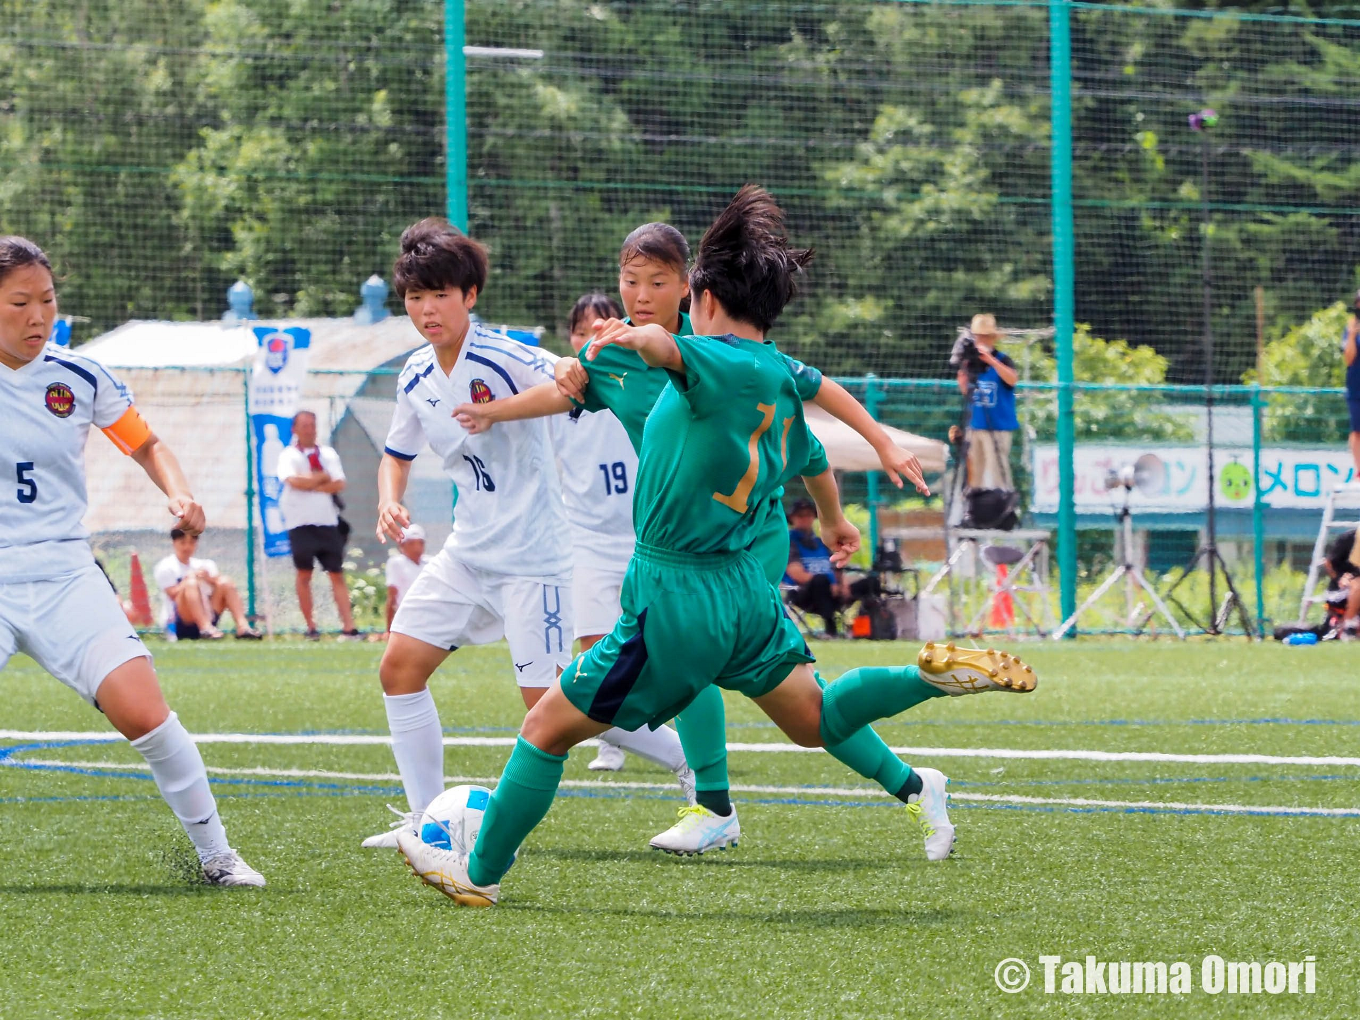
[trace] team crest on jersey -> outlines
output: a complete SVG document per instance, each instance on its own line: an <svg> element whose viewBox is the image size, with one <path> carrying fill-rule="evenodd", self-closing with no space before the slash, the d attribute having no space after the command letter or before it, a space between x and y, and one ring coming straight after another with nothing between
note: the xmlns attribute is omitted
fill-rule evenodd
<svg viewBox="0 0 1360 1020"><path fill-rule="evenodd" d="M470 384L470 398L472 403L477 404L483 404L493 401L493 396L492 391L486 382L480 379L473 379Z"/></svg>
<svg viewBox="0 0 1360 1020"><path fill-rule="evenodd" d="M45 397L45 403L48 410L55 416L63 419L70 417L75 408L75 396L69 386L61 382L53 382L46 388Z"/></svg>

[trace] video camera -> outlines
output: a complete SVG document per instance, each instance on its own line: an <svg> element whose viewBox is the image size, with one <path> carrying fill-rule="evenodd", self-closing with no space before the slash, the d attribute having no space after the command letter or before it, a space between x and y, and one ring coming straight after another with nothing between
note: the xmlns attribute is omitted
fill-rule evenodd
<svg viewBox="0 0 1360 1020"><path fill-rule="evenodd" d="M956 369L963 368L973 377L980 375L986 368L986 362L983 360L975 339L971 332L965 331L959 337L950 353L950 366Z"/></svg>

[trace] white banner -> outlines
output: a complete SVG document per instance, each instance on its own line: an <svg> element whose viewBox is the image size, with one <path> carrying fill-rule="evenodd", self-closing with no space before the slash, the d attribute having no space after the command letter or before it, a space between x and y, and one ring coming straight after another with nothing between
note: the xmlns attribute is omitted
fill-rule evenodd
<svg viewBox="0 0 1360 1020"><path fill-rule="evenodd" d="M257 326L252 328L258 340L249 389L249 405L259 513L263 526L264 552L269 557L286 556L291 552L278 504L281 485L276 476L278 456L291 440L291 420L298 408L309 359L310 331L302 328L277 329L273 327Z"/></svg>
<svg viewBox="0 0 1360 1020"><path fill-rule="evenodd" d="M1078 443L1074 450L1076 513L1109 514L1112 504L1122 504L1122 490L1108 491L1104 482L1109 471L1133 466L1135 482L1130 501L1132 509L1153 512L1198 512L1207 508L1207 450L1193 446ZM1268 447L1262 449L1260 485L1263 503L1270 508L1321 509L1328 491L1356 480L1355 466L1347 449ZM1255 499L1251 448L1215 447L1215 505L1220 508L1251 508ZM1057 513L1059 498L1057 445L1045 444L1033 447L1034 512Z"/></svg>

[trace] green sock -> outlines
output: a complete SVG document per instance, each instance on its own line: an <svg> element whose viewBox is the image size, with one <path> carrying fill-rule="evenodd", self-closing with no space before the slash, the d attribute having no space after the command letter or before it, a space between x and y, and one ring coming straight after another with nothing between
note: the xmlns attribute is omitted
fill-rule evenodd
<svg viewBox="0 0 1360 1020"><path fill-rule="evenodd" d="M908 782L912 774L910 766L895 755L881 738L869 726L863 726L841 742L827 745L826 750L844 764L862 776L877 783L894 796L898 796ZM825 691L827 684L819 674L814 674L818 683Z"/></svg>
<svg viewBox="0 0 1360 1020"><path fill-rule="evenodd" d="M515 853L528 834L547 814L561 780L566 756L553 755L539 749L520 737L490 800L476 844L469 861L468 876L475 885L497 884L513 862Z"/></svg>
<svg viewBox="0 0 1360 1020"><path fill-rule="evenodd" d="M921 680L917 666L896 667L862 667L849 671L825 687L823 694L821 733L827 750L852 738L858 730L877 720L896 715L930 698L948 696L944 692Z"/></svg>
<svg viewBox="0 0 1360 1020"><path fill-rule="evenodd" d="M720 688L710 685L700 692L688 706L673 720L688 764L695 774L697 791L710 791L726 795L730 788L728 772L725 721L725 708Z"/></svg>

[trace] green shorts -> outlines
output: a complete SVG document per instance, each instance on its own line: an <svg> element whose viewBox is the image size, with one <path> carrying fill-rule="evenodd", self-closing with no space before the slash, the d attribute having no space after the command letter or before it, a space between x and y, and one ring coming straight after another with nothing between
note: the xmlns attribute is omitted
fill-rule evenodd
<svg viewBox="0 0 1360 1020"><path fill-rule="evenodd" d="M800 632L785 613L776 589L768 582L755 558L747 552L700 555L637 546L620 593L623 613L612 632L572 662L560 677L561 687L572 704L593 720L631 730L646 725L654 728L674 717L711 683L753 698L767 693L784 680L795 665L814 660Z"/></svg>
<svg viewBox="0 0 1360 1020"><path fill-rule="evenodd" d="M768 510L764 522L748 550L757 560L768 583L776 586L780 585L790 562L791 541L789 525L783 514L782 504L777 498Z"/></svg>

